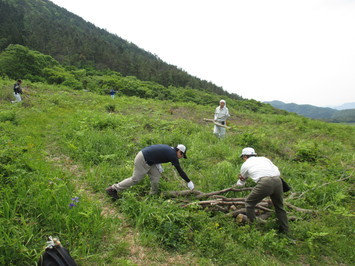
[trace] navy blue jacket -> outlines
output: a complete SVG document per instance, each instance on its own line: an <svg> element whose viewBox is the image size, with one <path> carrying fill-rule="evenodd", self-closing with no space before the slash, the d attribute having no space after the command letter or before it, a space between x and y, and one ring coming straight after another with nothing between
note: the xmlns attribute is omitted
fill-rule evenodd
<svg viewBox="0 0 355 266"><path fill-rule="evenodd" d="M179 174L186 182L190 182L190 180L186 174L182 169L180 165L179 160L176 153L177 153L177 149L168 145L164 144L158 144L147 147L146 147L141 150L143 154L145 160L148 165L158 164L171 162L177 170Z"/></svg>

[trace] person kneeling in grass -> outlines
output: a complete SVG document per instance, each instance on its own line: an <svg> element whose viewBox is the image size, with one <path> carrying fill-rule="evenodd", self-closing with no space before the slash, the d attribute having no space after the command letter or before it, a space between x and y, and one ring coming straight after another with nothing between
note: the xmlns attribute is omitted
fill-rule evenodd
<svg viewBox="0 0 355 266"><path fill-rule="evenodd" d="M147 147L143 148L136 156L134 162L134 170L132 176L118 183L112 185L107 188L106 187L106 191L112 198L117 199L120 192L140 182L144 177L147 173L149 175L151 184L151 189L150 194L154 194L158 193L159 183L161 175L162 169L161 164L171 162L177 170L180 175L187 183L188 188L193 191L194 185L193 183L182 169L179 162L179 159L186 158L186 148L184 145L180 144L175 147L170 146L165 144L158 144Z"/></svg>

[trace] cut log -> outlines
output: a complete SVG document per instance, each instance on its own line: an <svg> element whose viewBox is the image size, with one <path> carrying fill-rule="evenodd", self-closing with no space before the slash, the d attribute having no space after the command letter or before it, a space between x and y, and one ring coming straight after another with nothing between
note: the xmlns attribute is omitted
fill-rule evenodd
<svg viewBox="0 0 355 266"><path fill-rule="evenodd" d="M234 211L229 213L228 216L236 217L237 216L240 214L244 214L245 216L246 212L246 209L244 208L240 208L242 209L238 209Z"/></svg>
<svg viewBox="0 0 355 266"><path fill-rule="evenodd" d="M236 222L242 224L247 223L248 221L247 216L243 214L238 214L236 218Z"/></svg>

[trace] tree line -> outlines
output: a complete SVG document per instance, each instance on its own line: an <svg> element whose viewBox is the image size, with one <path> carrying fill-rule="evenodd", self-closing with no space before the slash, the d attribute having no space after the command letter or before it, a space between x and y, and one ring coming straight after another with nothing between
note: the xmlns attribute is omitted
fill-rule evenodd
<svg viewBox="0 0 355 266"><path fill-rule="evenodd" d="M10 44L4 51L0 53L0 76L14 80L23 79L33 82L39 82L66 86L78 90L86 90L98 94L108 94L112 88L120 95L134 96L142 98L150 98L162 100L169 100L175 102L192 102L203 105L217 105L222 95L206 91L194 89L188 87L165 86L153 81L143 81L134 76L123 76L118 72L111 70L99 70L91 67L81 68L61 64L52 57L18 44ZM227 101L229 106L239 110L242 108L252 112L275 113L286 113L271 106L254 100L234 99L228 96L222 96Z"/></svg>
<svg viewBox="0 0 355 266"><path fill-rule="evenodd" d="M90 23L47 0L0 0L0 51L4 50L9 44L20 44L42 53L50 55L63 65L71 65L80 68L94 68L100 70L112 70L118 72L123 76L135 76L141 80L156 82L164 86L187 87L228 96L234 99L242 99L238 94L229 93L211 82L194 77L182 69L166 63L156 56L117 36L97 27Z"/></svg>

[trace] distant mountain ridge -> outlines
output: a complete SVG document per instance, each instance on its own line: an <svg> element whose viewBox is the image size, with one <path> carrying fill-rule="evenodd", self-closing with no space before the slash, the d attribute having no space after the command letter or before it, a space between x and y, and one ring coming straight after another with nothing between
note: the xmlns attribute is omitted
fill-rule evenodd
<svg viewBox="0 0 355 266"><path fill-rule="evenodd" d="M355 102L351 102L349 103L345 103L339 106L328 106L328 107L338 110L354 109L355 109Z"/></svg>
<svg viewBox="0 0 355 266"><path fill-rule="evenodd" d="M319 107L311 105L306 104L300 105L293 103L283 103L285 102L274 100L276 101L267 101L263 102L271 105L276 108L290 112L293 112L306 117L331 122L338 122L355 123L355 109L343 109L339 110L328 107ZM343 106L353 106L354 103L349 103L337 107L340 108Z"/></svg>

